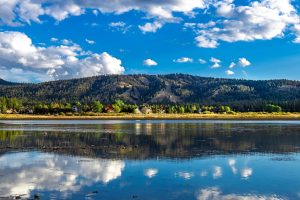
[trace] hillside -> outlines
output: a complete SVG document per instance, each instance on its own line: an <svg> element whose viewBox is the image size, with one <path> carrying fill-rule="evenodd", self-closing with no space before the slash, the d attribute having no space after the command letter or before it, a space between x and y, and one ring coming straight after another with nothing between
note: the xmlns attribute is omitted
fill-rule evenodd
<svg viewBox="0 0 300 200"><path fill-rule="evenodd" d="M0 96L15 97L30 101L43 101L47 102L54 101L74 101L79 100L85 102L93 101L97 99L104 103L110 103L117 99L120 99L128 103L134 103L138 104L147 103L201 103L206 104L225 103L230 104L238 102L255 102L259 101L276 102L293 102L300 99L300 81L278 80L258 81L214 78L207 78L196 76L180 74L172 74L168 75L120 75L100 76L80 79L64 80L34 84L15 84L7 82L3 80L0 81Z"/></svg>

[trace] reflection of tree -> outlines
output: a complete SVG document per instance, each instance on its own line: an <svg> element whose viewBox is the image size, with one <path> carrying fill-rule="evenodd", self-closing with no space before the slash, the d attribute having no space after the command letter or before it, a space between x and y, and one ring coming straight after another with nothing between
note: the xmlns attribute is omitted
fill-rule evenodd
<svg viewBox="0 0 300 200"><path fill-rule="evenodd" d="M8 146L14 149L36 149L48 152L55 152L76 155L97 156L105 158L111 157L116 158L144 159L158 157L181 158L187 158L212 154L245 153L252 152L285 153L299 151L296 147L300 144L300 127L296 125L287 125L281 124L267 125L263 124L211 123L129 123L125 124L78 125L62 125L58 128L48 127L48 130L54 129L58 131L45 132L31 131L19 132L25 137L11 137L15 135L5 131L1 131L0 152L6 152ZM71 130L71 132L65 131L66 132L59 131L65 129ZM43 126L46 131L47 127Z"/></svg>
<svg viewBox="0 0 300 200"><path fill-rule="evenodd" d="M8 141L14 140L18 137L22 135L23 133L23 131L9 130L0 130L0 141L5 141L10 140Z"/></svg>

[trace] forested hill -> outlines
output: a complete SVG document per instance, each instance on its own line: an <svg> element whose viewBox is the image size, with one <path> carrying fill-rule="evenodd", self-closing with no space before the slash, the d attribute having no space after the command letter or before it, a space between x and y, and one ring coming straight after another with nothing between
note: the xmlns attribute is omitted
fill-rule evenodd
<svg viewBox="0 0 300 200"><path fill-rule="evenodd" d="M195 103L210 104L223 103L229 104L241 102L251 102L264 101L277 103L284 102L294 102L300 100L300 81L278 80L258 81L214 78L207 78L196 76L180 74L172 74L168 75L118 75L100 76L80 79L64 80L34 84L14 84L0 79L0 96L15 97L23 99L48 102L53 101L66 101L70 102L75 101L89 102L95 100L99 100L104 103L110 103L118 99L125 101L123 102L140 104L147 103Z"/></svg>

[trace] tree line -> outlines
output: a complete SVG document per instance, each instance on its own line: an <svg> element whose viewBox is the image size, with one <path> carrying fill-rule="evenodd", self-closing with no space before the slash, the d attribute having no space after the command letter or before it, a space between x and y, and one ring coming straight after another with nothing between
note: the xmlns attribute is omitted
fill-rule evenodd
<svg viewBox="0 0 300 200"><path fill-rule="evenodd" d="M21 99L15 98L0 97L0 112L3 114L7 113L36 114L58 114L62 115L69 114L79 113L83 114L88 113L93 113L97 114L102 113L165 113L173 114L194 113L201 113L205 114L214 113L226 113L231 114L237 112L270 112L268 113L277 112L288 112L288 109L283 109L280 105L269 103L265 103L264 105L260 105L261 110L253 109L250 104L247 110L244 106L239 107L239 105L234 106L217 104L213 105L193 104L144 104L140 105L134 104L128 104L121 100L116 100L111 104L104 104L99 101L92 101L88 103L84 103L79 101L69 102L71 103L59 102L53 102L49 103L43 102L28 102Z"/></svg>

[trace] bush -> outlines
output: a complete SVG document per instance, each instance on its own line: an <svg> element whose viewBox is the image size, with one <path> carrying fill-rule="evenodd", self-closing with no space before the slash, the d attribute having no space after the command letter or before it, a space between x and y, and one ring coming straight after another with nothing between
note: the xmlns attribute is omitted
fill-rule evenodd
<svg viewBox="0 0 300 200"><path fill-rule="evenodd" d="M282 108L280 106L271 104L267 104L265 107L265 111L269 113L282 112Z"/></svg>

